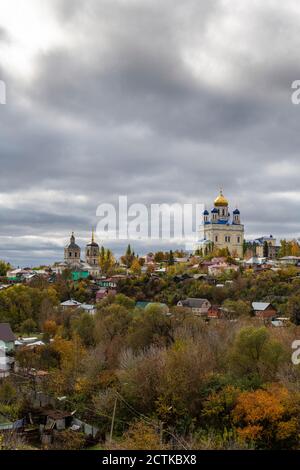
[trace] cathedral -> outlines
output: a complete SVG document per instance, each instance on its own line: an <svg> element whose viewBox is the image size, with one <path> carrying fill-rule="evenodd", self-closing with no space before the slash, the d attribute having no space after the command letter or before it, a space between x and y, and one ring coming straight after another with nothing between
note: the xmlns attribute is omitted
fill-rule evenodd
<svg viewBox="0 0 300 470"><path fill-rule="evenodd" d="M243 254L244 228L240 220L240 211L236 208L233 212L231 217L228 207L228 201L224 196L222 190L214 202L214 206L209 214L208 210L203 211L203 221L200 227L199 240L195 248L205 253L209 252L214 247L221 249L227 248L232 256L242 258Z"/></svg>
<svg viewBox="0 0 300 470"><path fill-rule="evenodd" d="M81 270L85 269L94 275L98 274L100 270L99 263L99 258L100 250L99 246L95 241L94 231L93 230L91 241L86 245L85 254L85 262L81 260L81 250L80 246L76 244L75 236L73 232L70 238L70 242L66 246L64 250L64 262L69 266L76 269Z"/></svg>

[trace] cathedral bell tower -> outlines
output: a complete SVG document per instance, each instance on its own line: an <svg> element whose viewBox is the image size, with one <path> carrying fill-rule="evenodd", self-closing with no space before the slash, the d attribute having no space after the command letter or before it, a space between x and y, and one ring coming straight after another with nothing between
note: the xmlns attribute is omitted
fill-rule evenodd
<svg viewBox="0 0 300 470"><path fill-rule="evenodd" d="M93 229L92 234L91 243L87 244L85 252L86 256L86 261L90 266L94 267L99 266L99 257L100 251L99 246L95 241L94 231Z"/></svg>

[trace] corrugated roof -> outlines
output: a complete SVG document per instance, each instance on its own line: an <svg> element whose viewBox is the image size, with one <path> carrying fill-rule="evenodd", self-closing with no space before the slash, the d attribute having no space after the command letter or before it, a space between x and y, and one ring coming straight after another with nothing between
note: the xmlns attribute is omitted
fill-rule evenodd
<svg viewBox="0 0 300 470"><path fill-rule="evenodd" d="M187 298L189 299L182 300L181 303L184 306L192 308L200 308L202 307L204 303L208 302L208 300L207 299L193 298Z"/></svg>
<svg viewBox="0 0 300 470"><path fill-rule="evenodd" d="M253 310L258 311L263 311L267 309L271 304L266 302L253 302L252 305Z"/></svg>
<svg viewBox="0 0 300 470"><path fill-rule="evenodd" d="M71 299L61 303L61 306L80 306L81 304L81 303L75 300Z"/></svg>

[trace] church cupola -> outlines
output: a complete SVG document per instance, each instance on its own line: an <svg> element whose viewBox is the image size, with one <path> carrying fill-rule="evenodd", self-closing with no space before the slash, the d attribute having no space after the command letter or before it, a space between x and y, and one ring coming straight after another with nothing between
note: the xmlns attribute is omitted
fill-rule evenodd
<svg viewBox="0 0 300 470"><path fill-rule="evenodd" d="M71 265L79 264L80 262L81 251L80 247L76 244L74 232L72 232L72 234L70 238L70 243L65 247L64 254L64 258L65 262Z"/></svg>
<svg viewBox="0 0 300 470"><path fill-rule="evenodd" d="M209 222L209 212L206 210L204 210L203 215L203 220L204 224L210 223Z"/></svg>
<svg viewBox="0 0 300 470"><path fill-rule="evenodd" d="M213 223L217 223L218 219L218 216L219 212L217 208L216 207L212 209L211 212L211 222Z"/></svg>
<svg viewBox="0 0 300 470"><path fill-rule="evenodd" d="M220 190L219 196L215 199L214 204L216 210L217 208L218 216L218 220L220 223L224 223L228 222L229 217L228 208L228 201L224 196L222 190Z"/></svg>
<svg viewBox="0 0 300 470"><path fill-rule="evenodd" d="M236 208L233 212L233 224L235 224L239 225L240 223L240 211L237 209Z"/></svg>
<svg viewBox="0 0 300 470"><path fill-rule="evenodd" d="M215 199L214 204L215 207L228 207L228 201L224 196L222 190L220 190L220 192L217 198Z"/></svg>

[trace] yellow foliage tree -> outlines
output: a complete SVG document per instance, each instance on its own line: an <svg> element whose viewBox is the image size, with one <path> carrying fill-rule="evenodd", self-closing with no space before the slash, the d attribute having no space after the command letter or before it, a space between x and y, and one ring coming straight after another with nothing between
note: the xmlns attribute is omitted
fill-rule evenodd
<svg viewBox="0 0 300 470"><path fill-rule="evenodd" d="M299 426L298 421L299 413L299 397L294 397L293 401L288 390L283 387L272 387L265 390L261 389L254 391L249 391L241 393L237 399L237 403L232 413L233 418L233 422L236 426L239 436L245 440L254 442L258 448L292 448L297 444L298 440ZM295 406L294 400L298 405Z"/></svg>

